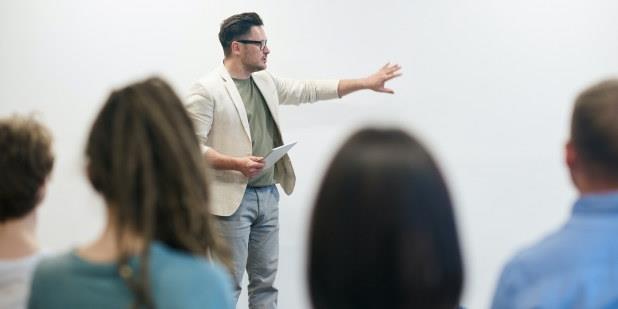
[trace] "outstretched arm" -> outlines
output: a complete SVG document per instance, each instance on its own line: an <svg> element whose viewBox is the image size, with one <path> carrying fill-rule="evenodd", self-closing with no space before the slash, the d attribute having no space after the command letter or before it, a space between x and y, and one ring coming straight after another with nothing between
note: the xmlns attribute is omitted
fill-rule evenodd
<svg viewBox="0 0 618 309"><path fill-rule="evenodd" d="M338 93L340 97L342 97L348 94L359 90L368 89L378 92L394 94L393 90L384 86L386 82L394 78L401 76L401 66L397 64L393 64L387 63L375 73L367 77L359 79L348 79L340 80L338 86Z"/></svg>

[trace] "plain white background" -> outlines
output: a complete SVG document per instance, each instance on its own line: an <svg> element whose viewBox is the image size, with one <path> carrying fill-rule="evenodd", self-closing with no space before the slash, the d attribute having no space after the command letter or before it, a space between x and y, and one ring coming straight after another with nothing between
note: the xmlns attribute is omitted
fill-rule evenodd
<svg viewBox="0 0 618 309"><path fill-rule="evenodd" d="M219 23L229 15L245 11L256 11L263 16L271 50L268 69L279 76L294 78L350 78L368 75L389 60L404 67L404 76L388 84L397 94L356 93L339 100L298 107L281 107L281 117L285 140L300 142L291 152L298 179L294 195L280 199L281 247L278 282L281 308L309 308L305 280L306 234L311 205L325 167L341 142L355 129L365 124L400 125L419 136L436 156L448 180L455 202L466 261L466 284L462 304L470 308L487 308L501 267L515 251L535 241L564 222L576 197L563 164L562 149L568 135L569 114L575 94L591 83L618 73L618 2L611 0L531 0L509 1L488 0L382 1L185 1L146 0L134 1L7 0L0 2L0 116L33 112L53 130L57 160L46 199L39 211L39 234L44 246L52 250L64 250L92 239L100 232L104 218L102 202L90 188L83 174L83 147L90 124L111 88L157 73L169 80L182 97L194 80L219 65L223 55L217 39ZM246 307L245 295L238 308Z"/></svg>

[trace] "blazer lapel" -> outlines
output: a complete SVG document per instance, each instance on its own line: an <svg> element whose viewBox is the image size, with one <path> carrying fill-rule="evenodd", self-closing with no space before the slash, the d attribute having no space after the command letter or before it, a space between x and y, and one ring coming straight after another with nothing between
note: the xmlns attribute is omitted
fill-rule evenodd
<svg viewBox="0 0 618 309"><path fill-rule="evenodd" d="M238 113L243 127L246 134L251 142L251 137L250 128L245 107L241 97L235 84L229 73L225 67L221 66L219 73L223 81L228 94L232 101Z"/></svg>
<svg viewBox="0 0 618 309"><path fill-rule="evenodd" d="M278 109L276 105L280 102L276 96L276 91L274 92L270 89L272 91L269 91L269 85L263 79L259 78L253 78L254 81L257 87L260 91L269 109L274 122L279 129L278 113Z"/></svg>

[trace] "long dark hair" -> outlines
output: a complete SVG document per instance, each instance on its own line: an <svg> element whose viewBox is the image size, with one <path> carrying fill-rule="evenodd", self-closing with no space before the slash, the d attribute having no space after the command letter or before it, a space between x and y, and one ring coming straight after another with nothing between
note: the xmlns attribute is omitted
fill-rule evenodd
<svg viewBox="0 0 618 309"><path fill-rule="evenodd" d="M110 211L110 218L115 224L117 243L120 253L118 264L119 271L136 296L135 307L155 307L149 289L149 246L153 240L159 241L170 247L192 254L204 256L211 254L221 258L221 247L214 236L212 222L209 212L209 195L204 163L192 123L179 99L170 86L160 78L151 78L112 92L93 124L86 147L86 156L88 160L88 174L93 187L104 196ZM145 244L139 255L139 276L133 276L127 267L129 259L133 254L124 239L128 234L137 235Z"/></svg>
<svg viewBox="0 0 618 309"><path fill-rule="evenodd" d="M318 309L373 308L455 308L458 303L463 283L463 267L451 200L442 176L430 155L418 141L403 131L391 129L364 129L350 137L339 151L330 165L322 182L313 212L310 233L308 274L310 294L314 307Z"/></svg>

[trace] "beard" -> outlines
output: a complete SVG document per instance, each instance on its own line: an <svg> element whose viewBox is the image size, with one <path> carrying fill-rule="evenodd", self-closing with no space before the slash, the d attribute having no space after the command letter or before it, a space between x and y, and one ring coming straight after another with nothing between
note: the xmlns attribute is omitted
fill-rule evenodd
<svg viewBox="0 0 618 309"><path fill-rule="evenodd" d="M266 69L266 65L262 63L258 64L249 64L244 66L251 72L256 72L261 71Z"/></svg>
<svg viewBox="0 0 618 309"><path fill-rule="evenodd" d="M246 70L250 72L257 72L263 70L265 70L267 66L265 62L260 58L259 60L250 61L250 60L245 58L242 62Z"/></svg>

